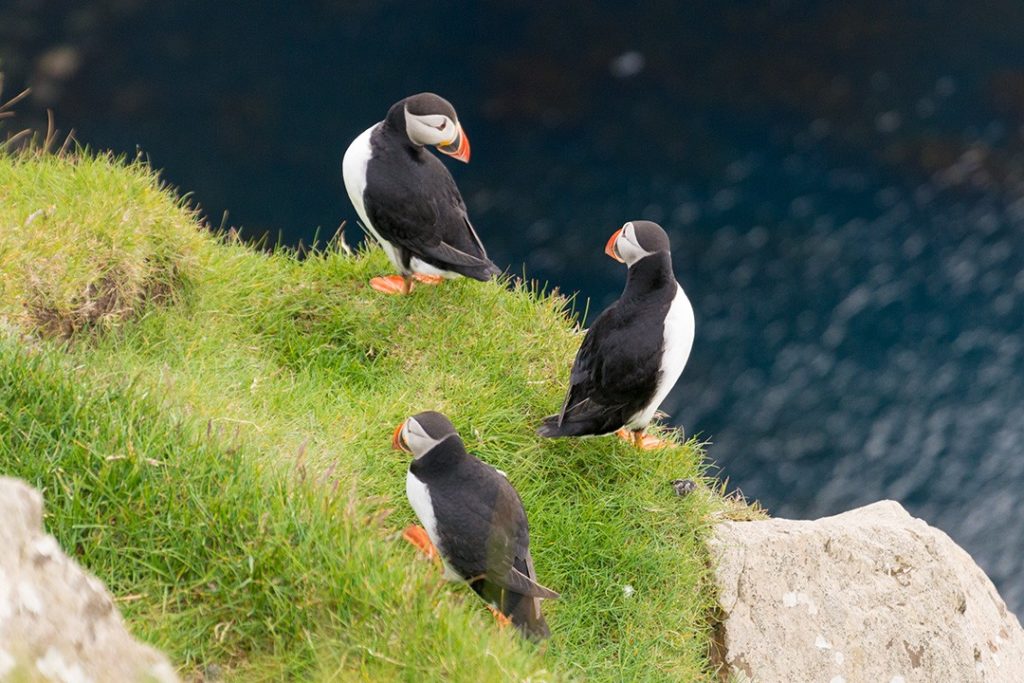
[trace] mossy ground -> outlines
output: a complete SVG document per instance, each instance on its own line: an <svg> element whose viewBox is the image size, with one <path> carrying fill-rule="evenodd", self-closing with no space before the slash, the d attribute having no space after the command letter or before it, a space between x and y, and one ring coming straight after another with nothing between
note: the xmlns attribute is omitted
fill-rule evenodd
<svg viewBox="0 0 1024 683"><path fill-rule="evenodd" d="M662 451L639 453L613 437L551 441L533 435L539 419L557 409L579 337L564 300L519 283L454 281L400 298L382 296L365 287L369 277L389 271L380 250L350 256L331 248L302 259L282 249L267 254L230 239L212 236L148 168L86 153L69 155L0 154L0 474L24 478L45 492L48 528L76 559L110 585L133 632L168 652L188 677L218 667L232 679L410 680L702 680L711 676L707 656L714 602L703 539L713 517L746 509L720 496L715 482L703 478L702 451L693 440ZM554 637L540 648L499 630L470 590L441 582L438 572L395 536L414 517L403 496L407 457L388 448L391 431L406 416L429 408L449 414L472 452L507 472L526 504L539 580L564 596L544 605ZM668 482L681 476L703 482L693 495L678 499Z"/></svg>

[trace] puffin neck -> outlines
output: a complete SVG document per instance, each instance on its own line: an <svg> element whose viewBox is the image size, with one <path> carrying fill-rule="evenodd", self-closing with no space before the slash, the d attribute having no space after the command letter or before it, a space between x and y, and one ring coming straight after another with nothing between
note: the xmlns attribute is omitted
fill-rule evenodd
<svg viewBox="0 0 1024 683"><path fill-rule="evenodd" d="M422 146L415 144L410 139L406 131L406 125L404 107L396 104L389 111L382 123L379 130L381 134L398 146L403 147L413 153L417 153L422 151Z"/></svg>
<svg viewBox="0 0 1024 683"><path fill-rule="evenodd" d="M444 471L459 462L467 453L463 444L458 435L453 433L441 440L429 451L421 457L413 460L410 464L410 469L417 474L426 474Z"/></svg>
<svg viewBox="0 0 1024 683"><path fill-rule="evenodd" d="M405 134L405 108L404 101L400 101L392 106L388 111L383 123L385 129L403 134Z"/></svg>
<svg viewBox="0 0 1024 683"><path fill-rule="evenodd" d="M621 299L629 299L643 297L651 292L665 287L673 283L675 279L672 267L670 254L666 251L660 251L644 257L635 263L628 270L626 285Z"/></svg>

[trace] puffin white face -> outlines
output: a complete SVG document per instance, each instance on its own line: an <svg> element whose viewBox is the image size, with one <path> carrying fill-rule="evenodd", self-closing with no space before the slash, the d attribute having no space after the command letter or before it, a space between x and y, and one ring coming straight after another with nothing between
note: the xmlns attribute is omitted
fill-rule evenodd
<svg viewBox="0 0 1024 683"><path fill-rule="evenodd" d="M626 222L624 226L614 233L607 243L605 251L610 257L631 266L641 259L653 253L640 246L636 233L636 229L633 222Z"/></svg>
<svg viewBox="0 0 1024 683"><path fill-rule="evenodd" d="M433 146L443 153L465 163L470 160L470 147L468 138L457 120L444 114L414 114L405 109L406 131L409 138L414 144L422 146Z"/></svg>
<svg viewBox="0 0 1024 683"><path fill-rule="evenodd" d="M413 143L423 146L449 146L457 142L459 131L458 123L444 114L411 114L406 107L405 114L407 135Z"/></svg>
<svg viewBox="0 0 1024 683"><path fill-rule="evenodd" d="M393 438L393 448L412 453L415 459L421 458L436 446L441 441L430 436L424 428L414 417L410 417L396 429Z"/></svg>
<svg viewBox="0 0 1024 683"><path fill-rule="evenodd" d="M390 109L386 120L393 128L401 130L403 126L406 137L416 146L432 146L442 153L453 157L467 164L470 158L470 147L468 139L458 120L457 114L451 103L434 93L425 92L410 96L398 102Z"/></svg>

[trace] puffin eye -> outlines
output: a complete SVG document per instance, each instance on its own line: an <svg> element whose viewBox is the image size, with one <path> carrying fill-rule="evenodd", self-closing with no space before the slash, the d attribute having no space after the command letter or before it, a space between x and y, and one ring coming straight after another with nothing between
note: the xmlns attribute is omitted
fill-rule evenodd
<svg viewBox="0 0 1024 683"><path fill-rule="evenodd" d="M447 126L447 121L442 121L442 123L436 128L440 131L441 131L445 130Z"/></svg>

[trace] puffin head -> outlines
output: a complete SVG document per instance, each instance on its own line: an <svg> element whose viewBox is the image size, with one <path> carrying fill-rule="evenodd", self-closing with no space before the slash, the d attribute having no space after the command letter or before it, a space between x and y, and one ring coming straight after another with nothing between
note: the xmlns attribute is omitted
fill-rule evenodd
<svg viewBox="0 0 1024 683"><path fill-rule="evenodd" d="M647 256L660 252L670 252L670 244L666 232L657 224L651 221L637 220L625 223L622 228L612 234L606 245L605 252L610 257L631 267L635 263Z"/></svg>
<svg viewBox="0 0 1024 683"><path fill-rule="evenodd" d="M468 139L461 126L453 106L445 99L433 93L426 92L410 96L396 103L389 114L389 120L394 115L396 125L404 124L404 129L410 141L417 146L434 146L441 152L466 163L470 161L470 145Z"/></svg>
<svg viewBox="0 0 1024 683"><path fill-rule="evenodd" d="M439 443L450 436L458 434L455 427L447 417L440 413L433 411L425 411L408 418L395 429L392 442L392 447L412 454L417 459L425 455Z"/></svg>

